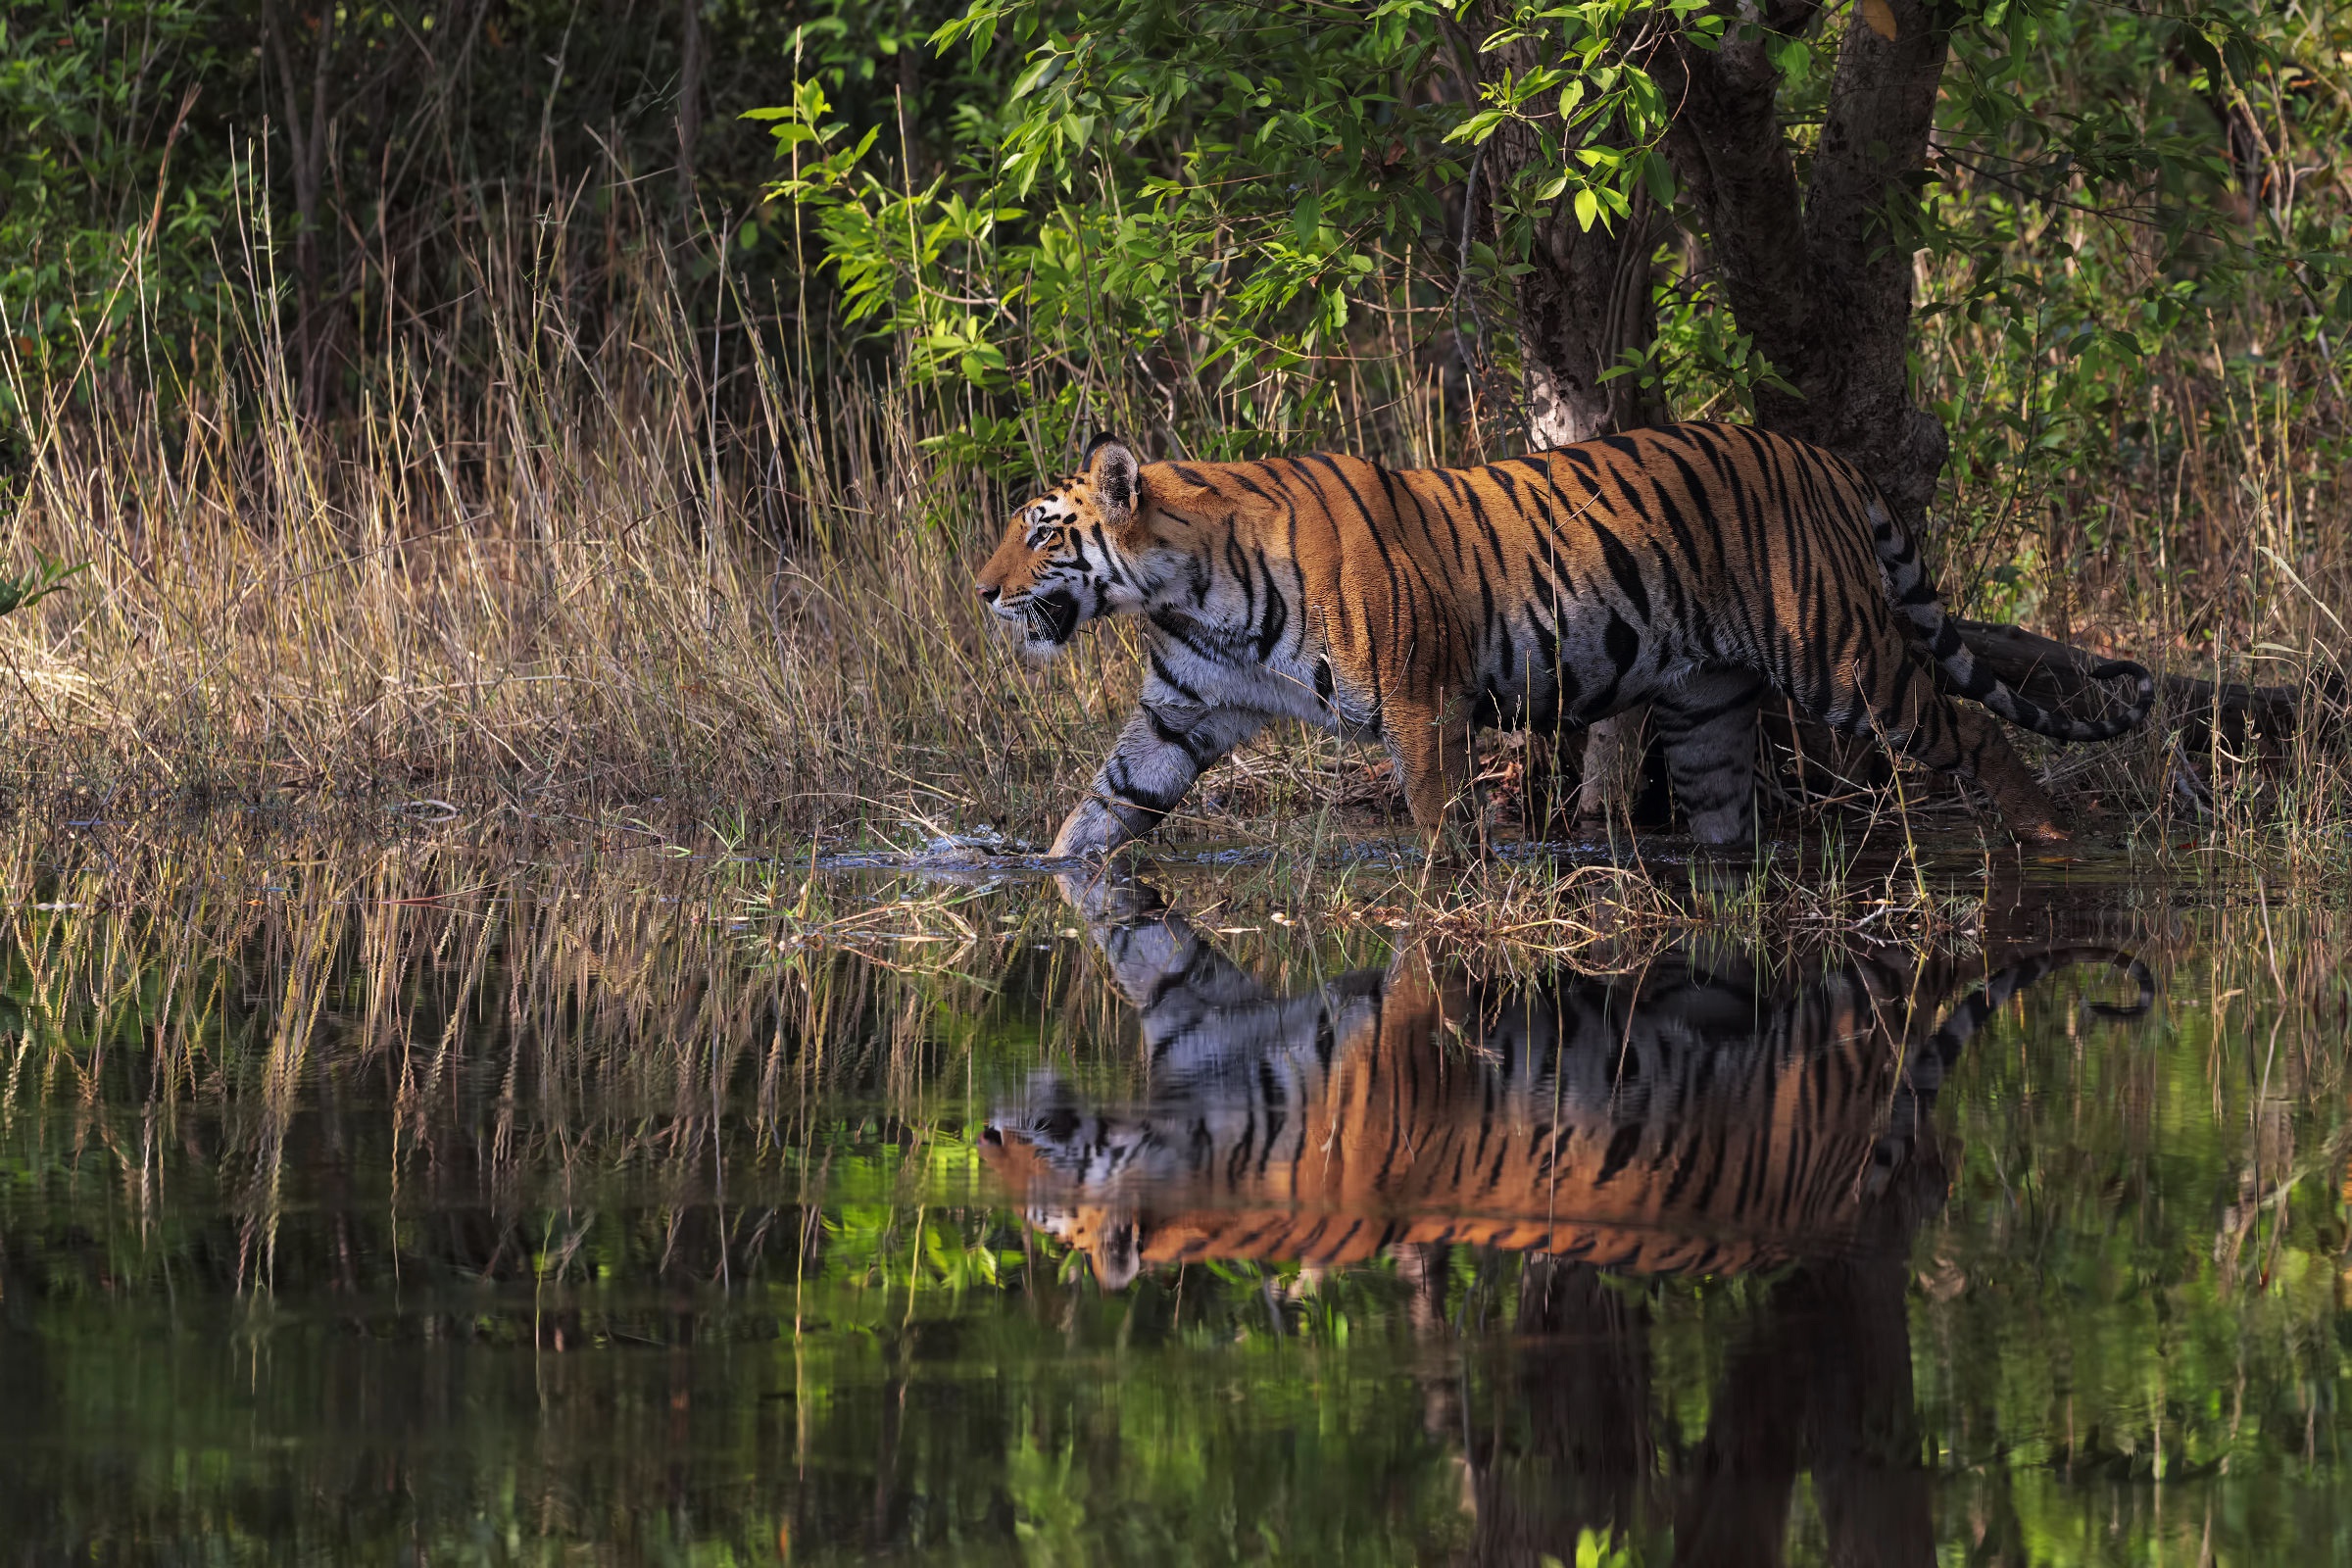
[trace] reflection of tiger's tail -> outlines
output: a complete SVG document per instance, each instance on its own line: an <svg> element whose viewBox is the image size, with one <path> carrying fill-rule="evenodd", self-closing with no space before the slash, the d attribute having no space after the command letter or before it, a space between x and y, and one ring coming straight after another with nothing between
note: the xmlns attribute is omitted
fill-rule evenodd
<svg viewBox="0 0 2352 1568"><path fill-rule="evenodd" d="M2133 1003L2123 1004L2089 1003L2086 1009L2098 1016L2117 1020L2143 1017L2152 1007L2156 997L2154 977L2141 958L2124 951L2096 946L2068 946L2018 958L1987 977L1982 986L1947 1011L1906 1070L1905 1086L1911 1112L1908 1126L1899 1115L1886 1140L1907 1139L1925 1107L1931 1104L1963 1047L1985 1022L2011 999L2060 969L2081 964L2106 964L2131 976L2138 991Z"/></svg>
<svg viewBox="0 0 2352 1568"><path fill-rule="evenodd" d="M2133 694L2126 711L2103 719L2085 720L2048 710L2018 693L1978 662L1953 625L1914 545L1880 501L1872 510L1874 544L1896 608L1921 635L1934 661L1957 693L1977 702L1999 716L2035 733L2063 742L2085 743L2107 740L2139 728L2153 705L2155 690L2151 672L2136 662L2119 660L2102 662L2087 671L2094 682L2127 675L2133 680Z"/></svg>
<svg viewBox="0 0 2352 1568"><path fill-rule="evenodd" d="M2154 1004L2155 987L2152 974L2138 957L2119 950L2084 945L2049 950L2014 961L1988 976L1982 986L1950 1009L1907 1065L1885 1130L1873 1148L1866 1185L1875 1193L1884 1192L1911 1158L1926 1115L1966 1042L2009 1000L2059 969L2079 964L2107 964L2132 976L2139 992L2130 1004L2088 1004L2088 1010L2099 1016L2123 1020L2145 1015Z"/></svg>

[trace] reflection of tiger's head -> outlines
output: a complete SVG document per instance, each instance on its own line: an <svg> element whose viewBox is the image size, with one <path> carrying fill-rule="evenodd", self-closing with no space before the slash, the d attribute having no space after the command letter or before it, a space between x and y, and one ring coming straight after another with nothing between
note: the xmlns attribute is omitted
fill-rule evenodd
<svg viewBox="0 0 2352 1568"><path fill-rule="evenodd" d="M1049 1076L1033 1084L1040 1106L1001 1110L983 1129L980 1140L981 1158L1011 1190L1032 1198L1023 1212L1029 1224L1087 1256L1098 1281L1105 1290L1119 1290L1132 1281L1142 1265L1137 1241L1139 1226L1133 1203L1121 1200L1137 1183L1166 1174L1155 1130L1150 1121L1081 1113L1071 1103L1066 1085Z"/></svg>
<svg viewBox="0 0 2352 1568"><path fill-rule="evenodd" d="M1171 573L1170 555L1188 553L1193 519L1166 513L1166 506L1208 496L1160 466L1146 473L1133 451L1115 437L1102 436L1091 446L1083 475L1017 508L994 553L976 575L977 593L997 616L1021 628L1024 652L1034 659L1052 658L1090 620L1144 610L1156 586Z"/></svg>

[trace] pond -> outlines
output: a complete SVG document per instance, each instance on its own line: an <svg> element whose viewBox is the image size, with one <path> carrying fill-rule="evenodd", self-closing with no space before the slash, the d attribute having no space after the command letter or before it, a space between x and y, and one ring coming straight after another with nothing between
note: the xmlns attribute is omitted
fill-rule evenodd
<svg viewBox="0 0 2352 1568"><path fill-rule="evenodd" d="M2263 1563L2352 1561L2347 1474L2347 930L2331 904L2240 877L2170 883L2059 868L2000 882L1969 925L1892 942L1693 930L1565 964L1379 924L1323 924L1200 873L1063 888L1038 877L741 876L628 855L528 864L460 849L163 848L18 870L0 1019L0 1517L17 1560L504 1562Z"/></svg>

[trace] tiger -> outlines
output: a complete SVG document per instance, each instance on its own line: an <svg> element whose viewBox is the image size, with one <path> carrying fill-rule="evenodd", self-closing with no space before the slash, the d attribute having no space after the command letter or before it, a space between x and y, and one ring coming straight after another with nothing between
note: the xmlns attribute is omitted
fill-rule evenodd
<svg viewBox="0 0 2352 1568"><path fill-rule="evenodd" d="M1284 997L1257 983L1175 914L1094 928L1117 986L1139 1009L1151 1069L1149 1101L1130 1112L1084 1107L1057 1073L1035 1074L1019 1102L999 1107L977 1134L979 1153L1039 1228L1084 1255L1102 1287L1120 1290L1147 1268L1207 1260L1353 1265L1402 1247L1464 1244L1530 1252L1641 1275L1728 1275L1848 1252L1908 1230L1944 1190L1928 1110L1967 1040L2011 997L2068 963L2113 963L2137 985L2135 1002L2093 1008L2107 1017L2139 1016L2153 1003L2153 977L2138 958L2107 949L2052 949L2002 967L1940 1016L1936 1005L1959 986L1957 967L1923 965L1899 951L1850 956L1798 984L1766 985L1736 954L1669 953L1630 976L1564 976L1528 988L1482 987L1413 957Z"/></svg>
<svg viewBox="0 0 2352 1568"><path fill-rule="evenodd" d="M2064 840L2055 807L1991 715L2061 742L2101 742L2139 727L2154 702L2150 672L2129 660L2097 663L2093 678L2132 682L2123 710L2095 719L2059 714L2021 696L1976 661L1948 618L1915 547L1870 480L1834 453L1754 427L1699 422L1630 431L1469 468L1394 469L1363 458L1324 454L1249 463L1145 462L1118 436L1098 436L1077 478L1017 508L975 583L986 612L1016 629L1030 659L1051 660L1087 624L1122 615L1143 620L1149 659L1138 702L1107 758L1051 844L1053 857L1095 860L1154 830L1205 769L1277 718L1292 717L1390 751L1415 826L1435 843L1472 775L1474 732L1498 725L1553 733L1648 704L1672 787L1698 843L1726 847L1750 839L1757 705L1768 688L1841 735L1875 734L1904 758L1975 780L2023 842Z"/></svg>

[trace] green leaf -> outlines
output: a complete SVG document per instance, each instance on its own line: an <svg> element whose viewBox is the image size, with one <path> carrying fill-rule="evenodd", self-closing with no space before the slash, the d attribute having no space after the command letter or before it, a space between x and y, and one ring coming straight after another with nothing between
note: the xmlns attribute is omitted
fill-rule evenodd
<svg viewBox="0 0 2352 1568"><path fill-rule="evenodd" d="M1299 199L1292 213L1292 230L1300 250L1312 250L1322 220L1322 197L1320 192L1310 188Z"/></svg>
<svg viewBox="0 0 2352 1568"><path fill-rule="evenodd" d="M1642 176L1652 198L1661 207L1671 207L1676 195L1677 185L1671 167L1666 159L1653 148L1644 148L1642 155Z"/></svg>
<svg viewBox="0 0 2352 1568"><path fill-rule="evenodd" d="M35 569L20 576L0 575L0 615L12 613L26 608L63 589L69 579L90 568L87 561L70 566L35 550Z"/></svg>
<svg viewBox="0 0 2352 1568"><path fill-rule="evenodd" d="M1050 83L1058 75L1066 57L1049 50L1042 53L1016 80L1008 96L1009 101L1016 102Z"/></svg>
<svg viewBox="0 0 2352 1568"><path fill-rule="evenodd" d="M1456 142L1483 143L1507 116L1507 112L1500 110L1485 110L1474 114L1447 133L1443 139L1448 143Z"/></svg>

